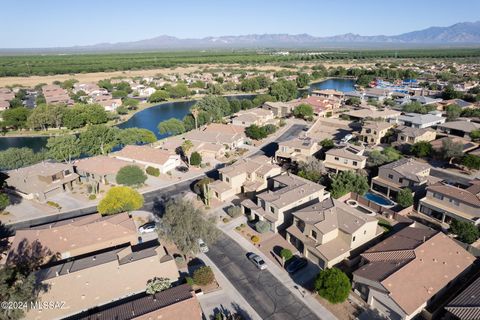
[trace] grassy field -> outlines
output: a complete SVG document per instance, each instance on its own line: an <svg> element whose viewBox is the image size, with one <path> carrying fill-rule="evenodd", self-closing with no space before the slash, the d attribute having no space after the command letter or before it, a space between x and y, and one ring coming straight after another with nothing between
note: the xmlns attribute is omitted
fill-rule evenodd
<svg viewBox="0 0 480 320"><path fill-rule="evenodd" d="M469 58L480 57L480 49L406 49L404 50L375 50L353 51L324 51L320 53L292 52L285 56L277 55L267 52L255 52L251 51L239 52L217 51L205 51L197 52L191 51L177 52L137 53L95 54L76 54L0 56L0 77L25 77L37 75L42 76L61 74L68 74L150 69L160 69L186 65L205 64L224 64L257 65L268 63L311 62L319 62L354 59L359 60L379 59L430 58Z"/></svg>

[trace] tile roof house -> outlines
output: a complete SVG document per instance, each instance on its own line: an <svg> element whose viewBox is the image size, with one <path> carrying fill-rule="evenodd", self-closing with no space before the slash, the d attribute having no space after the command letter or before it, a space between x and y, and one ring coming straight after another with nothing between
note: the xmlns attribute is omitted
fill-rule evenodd
<svg viewBox="0 0 480 320"><path fill-rule="evenodd" d="M353 120L375 119L382 119L386 121L391 119L394 120L398 118L401 114L401 112L399 111L394 110L390 109L376 110L366 109L357 109L359 110L354 110L344 113L348 116Z"/></svg>
<svg viewBox="0 0 480 320"><path fill-rule="evenodd" d="M147 167L149 166L160 169L160 173L166 173L172 170L181 164L180 156L169 151L144 145L141 146L137 145L127 145L121 150L117 152L111 154L111 156L117 159Z"/></svg>
<svg viewBox="0 0 480 320"><path fill-rule="evenodd" d="M298 104L302 104L303 103L308 104L312 106L315 114L322 116L324 116L329 112L340 107L341 103L340 99L336 98L327 98L316 96L310 96L308 97L303 99L298 102Z"/></svg>
<svg viewBox="0 0 480 320"><path fill-rule="evenodd" d="M343 171L353 170L353 171L365 168L366 164L367 157L363 155L364 151L364 147L348 144L340 148L333 148L325 152L325 157L324 164L325 168L330 169L336 172Z"/></svg>
<svg viewBox="0 0 480 320"><path fill-rule="evenodd" d="M14 254L21 251L22 246L38 241L41 246L49 250L56 259L65 259L121 245L137 243L137 230L133 219L126 213L121 213L116 215L102 217L98 214L94 214L56 222L27 229L21 229L17 230L10 247L10 253Z"/></svg>
<svg viewBox="0 0 480 320"><path fill-rule="evenodd" d="M433 230L410 227L406 227L363 253L361 265L353 274L353 288L369 305L390 319L411 319L443 294L447 288L461 276L468 271L475 259L472 255L445 234Z"/></svg>
<svg viewBox="0 0 480 320"><path fill-rule="evenodd" d="M228 198L240 193L252 195L267 188L267 180L272 177L281 174L281 167L278 166L272 163L271 159L265 156L256 156L251 158L241 159L229 166L219 169L219 179L209 184L209 188L215 198L224 201Z"/></svg>
<svg viewBox="0 0 480 320"><path fill-rule="evenodd" d="M384 138L387 134L388 130L393 129L393 124L387 122L379 121L371 121L363 124L360 133L356 135L360 136L361 140L366 143L370 145L377 145L383 142Z"/></svg>
<svg viewBox="0 0 480 320"><path fill-rule="evenodd" d="M383 233L383 229L378 226L378 220L358 210L331 198L326 198L325 200L297 210L293 211L293 224L286 229L286 239L291 243L303 254L312 261L323 269L330 268L336 264L349 257L351 251L363 245Z"/></svg>
<svg viewBox="0 0 480 320"><path fill-rule="evenodd" d="M231 149L235 149L239 147L243 146L247 139L245 133L245 127L230 124L230 125L223 124L217 123L212 123L197 130L192 130L185 134L184 138L193 142L195 141L205 143L220 145L220 146L225 145Z"/></svg>
<svg viewBox="0 0 480 320"><path fill-rule="evenodd" d="M0 100L0 110L3 111L10 108L10 104L9 102L4 100Z"/></svg>
<svg viewBox="0 0 480 320"><path fill-rule="evenodd" d="M306 161L310 157L316 154L321 148L317 140L309 137L295 137L291 139L284 141L278 143L278 149L275 154L275 159L280 160L286 160L298 162L301 161Z"/></svg>
<svg viewBox="0 0 480 320"><path fill-rule="evenodd" d="M21 196L27 199L34 199L43 201L56 194L69 191L74 188L74 181L78 180L79 176L74 171L73 166L69 164L49 162L45 161L40 163L6 172L8 176L6 180L8 187Z"/></svg>
<svg viewBox="0 0 480 320"><path fill-rule="evenodd" d="M311 94L314 96L325 98L330 98L343 99L344 95L345 94L341 91L339 91L332 89L327 89L323 90L312 90Z"/></svg>
<svg viewBox="0 0 480 320"><path fill-rule="evenodd" d="M291 104L283 102L265 102L262 106L263 109L270 110L272 111L275 117L284 117L289 116L292 112L294 106Z"/></svg>
<svg viewBox="0 0 480 320"><path fill-rule="evenodd" d="M42 92L45 98L47 104L60 104L73 105L73 101L68 94L68 92L64 89L57 85L46 85L42 87Z"/></svg>
<svg viewBox="0 0 480 320"><path fill-rule="evenodd" d="M254 108L252 109L244 110L237 112L234 116L232 120L232 125L243 126L247 127L254 124L260 126L264 125L274 120L274 115L272 111L267 109L259 108Z"/></svg>
<svg viewBox="0 0 480 320"><path fill-rule="evenodd" d="M372 179L371 184L372 189L387 196L395 201L398 193L401 189L408 188L413 192L417 192L423 189L430 183L438 182L438 178L430 177L430 171L431 167L428 163L420 162L412 158L404 158L379 167L378 175Z"/></svg>
<svg viewBox="0 0 480 320"><path fill-rule="evenodd" d="M157 319L168 320L202 320L202 311L196 296L192 291L192 289L187 283L164 290L153 295L143 294L128 298L103 306L94 308L76 315L67 318L64 320L108 320L112 319L119 320L130 320L134 319L139 320Z"/></svg>
<svg viewBox="0 0 480 320"><path fill-rule="evenodd" d="M39 298L43 301L64 301L63 308L41 309L30 309L26 314L26 319L46 320L64 318L132 295L144 292L147 282L155 277L164 277L173 282L178 280L179 274L176 264L173 258L167 254L164 248L156 242L146 242L146 243L133 246L122 246L58 262L41 268L36 274L37 280L43 285L49 286L48 291L39 293Z"/></svg>
<svg viewBox="0 0 480 320"><path fill-rule="evenodd" d="M440 107L436 108L442 111L445 111L448 106L453 105L457 105L463 109L466 108L470 108L474 107L474 104L461 99L453 99L449 100L444 100L437 103L437 105Z"/></svg>
<svg viewBox="0 0 480 320"><path fill-rule="evenodd" d="M480 223L480 180L476 179L471 181L469 187L465 188L460 188L455 186L440 182L427 187L427 192L425 197L420 200L418 207L418 211L433 217L438 220L444 223L450 223L454 220L469 222L476 224Z"/></svg>
<svg viewBox="0 0 480 320"><path fill-rule="evenodd" d="M118 159L106 156L101 155L99 156L90 157L78 160L74 162L74 166L77 174L80 176L80 180L84 182L95 182L107 184L116 184L116 175L120 169L126 166L132 165L132 163L128 161ZM145 169L143 165L134 164L143 169Z"/></svg>
<svg viewBox="0 0 480 320"><path fill-rule="evenodd" d="M402 126L397 128L398 131L397 136L397 143L411 145L422 141L429 142L435 140L436 136L436 132L431 129L425 129L415 128Z"/></svg>
<svg viewBox="0 0 480 320"><path fill-rule="evenodd" d="M292 174L285 174L271 178L269 182L268 190L261 193L257 194L255 200L245 199L241 204L243 212L253 220L260 220L265 221L270 224L270 230L275 232L292 224L293 218L292 214L298 207L325 200L331 195L326 191L324 186L318 184Z"/></svg>
<svg viewBox="0 0 480 320"><path fill-rule="evenodd" d="M457 319L466 320L475 320L480 319L480 278L478 278L473 282L464 290L445 306L446 311Z"/></svg>
<svg viewBox="0 0 480 320"><path fill-rule="evenodd" d="M414 128L423 128L434 127L445 122L447 119L436 114L424 114L410 113L406 113L406 114L399 116L397 120L399 124Z"/></svg>
<svg viewBox="0 0 480 320"><path fill-rule="evenodd" d="M464 152L468 152L473 150L477 148L479 145L478 143L472 141L468 138L464 138L456 136L446 136L448 137L444 137L437 139L436 139L430 142L434 151L441 152L443 148L444 142L445 140L445 142L449 140L454 143L456 144L460 144L462 147L462 151Z"/></svg>
<svg viewBox="0 0 480 320"><path fill-rule="evenodd" d="M448 134L466 138L470 138L470 133L475 130L480 130L480 124L475 122L463 120L459 120L457 121L453 121L442 124L437 126L437 131Z"/></svg>

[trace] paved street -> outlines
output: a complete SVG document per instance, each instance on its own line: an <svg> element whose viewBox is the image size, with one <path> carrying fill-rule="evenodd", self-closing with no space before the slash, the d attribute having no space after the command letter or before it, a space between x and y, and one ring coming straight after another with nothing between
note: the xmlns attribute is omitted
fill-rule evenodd
<svg viewBox="0 0 480 320"><path fill-rule="evenodd" d="M275 142L272 142L265 145L258 151L253 155L258 155L263 154L272 157L274 156L276 151L278 148L278 142L283 142L299 136L302 131L306 128L307 128L307 125L303 124L293 124L292 126L288 128L285 132L275 139Z"/></svg>
<svg viewBox="0 0 480 320"><path fill-rule="evenodd" d="M206 254L216 265L240 293L263 319L283 319L287 320L296 319L318 319L303 302L296 297L275 277L267 270L261 271L254 266L246 257L246 252L235 242L227 236L222 234L216 244L210 247L210 251Z"/></svg>

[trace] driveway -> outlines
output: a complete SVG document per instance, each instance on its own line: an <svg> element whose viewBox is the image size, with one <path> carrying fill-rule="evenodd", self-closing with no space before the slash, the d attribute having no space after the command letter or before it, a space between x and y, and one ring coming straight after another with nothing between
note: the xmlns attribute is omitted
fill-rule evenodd
<svg viewBox="0 0 480 320"><path fill-rule="evenodd" d="M241 246L227 236L222 234L216 243L210 247L210 250L207 255L226 277L229 281L233 283L238 291L249 303L262 319L318 319L303 302L296 297L275 277L267 270L261 271L254 266L246 257L247 252L240 247Z"/></svg>
<svg viewBox="0 0 480 320"><path fill-rule="evenodd" d="M267 156L272 157L274 156L276 151L278 148L278 142L284 142L299 136L301 132L303 132L308 126L304 124L293 124L292 126L288 128L285 132L275 139L275 142L271 142L262 147L259 151L258 151L253 155L262 155L262 154Z"/></svg>

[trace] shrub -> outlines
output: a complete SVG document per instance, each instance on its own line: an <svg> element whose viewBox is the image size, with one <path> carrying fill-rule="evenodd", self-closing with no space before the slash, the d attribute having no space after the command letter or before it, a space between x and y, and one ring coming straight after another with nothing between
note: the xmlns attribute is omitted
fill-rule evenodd
<svg viewBox="0 0 480 320"><path fill-rule="evenodd" d="M260 238L258 236L254 235L250 238L251 240L254 244L255 244L259 242L260 240Z"/></svg>
<svg viewBox="0 0 480 320"><path fill-rule="evenodd" d="M190 157L190 164L196 166L200 165L202 161L202 159L201 155L197 152L193 152Z"/></svg>
<svg viewBox="0 0 480 320"><path fill-rule="evenodd" d="M412 190L408 189L410 188L406 188L401 190L400 191L397 195L396 201L401 207L406 208L413 205L414 199L413 200Z"/></svg>
<svg viewBox="0 0 480 320"><path fill-rule="evenodd" d="M59 209L63 208L57 203L52 201L47 201L47 205L48 205L55 208Z"/></svg>
<svg viewBox="0 0 480 320"><path fill-rule="evenodd" d="M240 231L243 229L239 226L237 226L236 225L235 230Z"/></svg>
<svg viewBox="0 0 480 320"><path fill-rule="evenodd" d="M94 194L90 194L92 195L89 195L88 199L89 197L89 200L95 200L96 199L96 195Z"/></svg>
<svg viewBox="0 0 480 320"><path fill-rule="evenodd" d="M195 284L202 286L207 285L213 282L215 278L212 269L208 266L204 266L194 271L193 278Z"/></svg>
<svg viewBox="0 0 480 320"><path fill-rule="evenodd" d="M102 199L97 207L98 212L103 215L108 214L114 214L126 211L129 212L138 209L142 207L144 203L144 197L135 190L129 187L121 186L117 186L111 188L107 193L105 197Z"/></svg>
<svg viewBox="0 0 480 320"><path fill-rule="evenodd" d="M268 232L270 229L270 224L264 221L259 221L255 224L255 228L257 231L258 232L262 234Z"/></svg>
<svg viewBox="0 0 480 320"><path fill-rule="evenodd" d="M465 243L470 244L474 242L479 238L480 234L478 227L471 223L467 222L459 221L455 220L451 223L450 228L453 233L457 235L459 240Z"/></svg>
<svg viewBox="0 0 480 320"><path fill-rule="evenodd" d="M232 206L227 209L227 213L231 218L235 218L239 217L242 213L242 211L240 207L236 206Z"/></svg>
<svg viewBox="0 0 480 320"><path fill-rule="evenodd" d="M241 229L242 228L246 227L246 225L247 224L243 223L241 224L240 225Z"/></svg>
<svg viewBox="0 0 480 320"><path fill-rule="evenodd" d="M182 264L186 261L185 260L182 256L177 256L173 259L175 259L176 263L181 264Z"/></svg>
<svg viewBox="0 0 480 320"><path fill-rule="evenodd" d="M329 302L334 304L344 302L348 297L349 293L351 289L351 285L349 279L346 274L337 268L333 268L320 271L316 278L314 283L315 291L321 296L329 301Z"/></svg>
<svg viewBox="0 0 480 320"><path fill-rule="evenodd" d="M186 277L185 279L187 284L190 284L188 285L193 286L195 284L193 278L189 277Z"/></svg>
<svg viewBox="0 0 480 320"><path fill-rule="evenodd" d="M160 171L159 169L154 167L148 166L146 169L146 173L149 175L157 177L160 175Z"/></svg>
<svg viewBox="0 0 480 320"><path fill-rule="evenodd" d="M147 282L146 293L152 295L158 292L164 291L165 290L171 287L171 284L170 279L161 277L162 278L156 277Z"/></svg>
<svg viewBox="0 0 480 320"><path fill-rule="evenodd" d="M10 200L8 196L4 193L0 194L0 211L2 211L10 204Z"/></svg>
<svg viewBox="0 0 480 320"><path fill-rule="evenodd" d="M225 217L221 220L225 223L228 223L229 221L230 220L226 217Z"/></svg>
<svg viewBox="0 0 480 320"><path fill-rule="evenodd" d="M142 169L137 166L133 165L129 165L124 167L119 170L116 176L116 182L123 185L130 186L134 186L143 184L146 181L147 177L144 173Z"/></svg>
<svg viewBox="0 0 480 320"><path fill-rule="evenodd" d="M293 255L291 251L292 250L286 249L288 248L283 248L280 253L280 256L285 260L283 261L287 261L293 257Z"/></svg>

